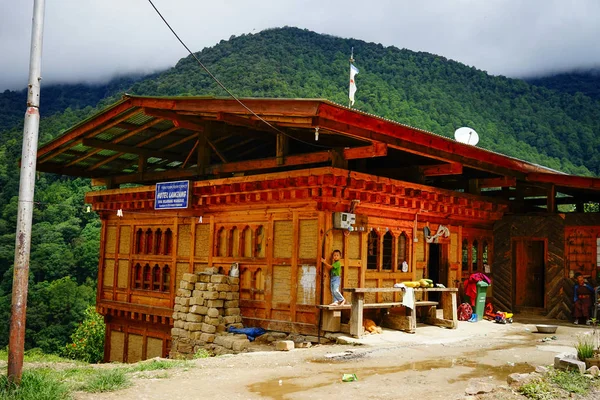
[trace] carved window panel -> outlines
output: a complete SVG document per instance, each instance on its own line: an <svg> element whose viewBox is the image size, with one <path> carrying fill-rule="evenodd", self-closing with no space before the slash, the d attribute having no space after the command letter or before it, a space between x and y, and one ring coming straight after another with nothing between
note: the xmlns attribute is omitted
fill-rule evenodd
<svg viewBox="0 0 600 400"><path fill-rule="evenodd" d="M134 276L133 288L138 288L136 289L142 288L142 273L143 273L141 265L138 262L134 267L134 271L133 278Z"/></svg>
<svg viewBox="0 0 600 400"><path fill-rule="evenodd" d="M151 286L151 268L149 264L146 264L143 269L143 284L142 288L146 290L150 290Z"/></svg>
<svg viewBox="0 0 600 400"><path fill-rule="evenodd" d="M388 231L383 235L382 248L382 263L381 270L393 270L393 250L394 238L390 231Z"/></svg>
<svg viewBox="0 0 600 400"><path fill-rule="evenodd" d="M368 236L367 251L367 269L376 270L378 267L379 243L379 236L375 230L371 230Z"/></svg>
<svg viewBox="0 0 600 400"><path fill-rule="evenodd" d="M472 270L473 272L478 270L478 242L479 241L475 240L472 245L471 258Z"/></svg>
<svg viewBox="0 0 600 400"><path fill-rule="evenodd" d="M467 239L464 239L462 243L462 271L464 272L468 272L469 270L469 243Z"/></svg>
<svg viewBox="0 0 600 400"><path fill-rule="evenodd" d="M161 273L161 269L157 263L153 268L152 275L152 290L156 291L160 291L161 289L161 284L162 278Z"/></svg>

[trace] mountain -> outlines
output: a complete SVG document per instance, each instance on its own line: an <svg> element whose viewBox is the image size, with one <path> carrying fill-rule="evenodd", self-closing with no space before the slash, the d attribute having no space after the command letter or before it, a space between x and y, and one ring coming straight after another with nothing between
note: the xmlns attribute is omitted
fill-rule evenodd
<svg viewBox="0 0 600 400"><path fill-rule="evenodd" d="M200 60L238 96L269 97L320 97L347 105L348 73L348 59L352 46L359 73L356 78L358 89L355 108L450 137L456 128L467 125L480 133L482 147L565 171L583 174L600 174L600 109L598 101L582 94L571 95L528 84L521 80L489 75L485 72L433 54L389 47L353 39L344 39L294 28L280 28L232 38L196 54ZM179 95L186 94L227 96L190 56L179 61L176 66L152 78L139 81L131 87L130 93L144 95Z"/></svg>
<svg viewBox="0 0 600 400"><path fill-rule="evenodd" d="M239 97L274 97L323 98L343 104L348 104L349 57L352 46L358 69L355 108L448 137L460 126L469 126L479 133L482 147L568 172L579 174L600 174L600 100L584 93L570 94L530 84L521 80L489 75L481 70L432 54L319 34L306 30L285 27L232 38L197 53L198 57L217 78ZM83 212L84 193L90 190L89 181L40 173L36 183L31 249L27 336L26 347L38 347L47 352L59 352L81 320L87 305L93 301L97 266L100 225L96 214ZM205 95L228 96L189 55L168 70L138 79L125 78L100 86L74 85L42 86L41 101L40 144L49 141L70 127L117 100L123 92L141 95ZM25 107L25 91L5 92L0 95L0 278L0 319L9 320L10 312L18 188L18 160L21 155L22 124ZM0 348L8 343L8 324L0 325Z"/></svg>
<svg viewBox="0 0 600 400"><path fill-rule="evenodd" d="M80 83L78 84L62 84L42 85L40 99L40 111L42 117L47 117L66 110L67 108L76 109L81 109L90 106L96 106L100 100L126 90L141 77L127 76L111 79L107 84L92 85ZM0 132L23 123L26 106L27 96L27 89L17 91L12 91L6 90L0 94Z"/></svg>
<svg viewBox="0 0 600 400"><path fill-rule="evenodd" d="M595 100L600 100L600 67L591 69L568 72L541 77L528 78L526 80L529 84L543 87L560 92L571 94L581 93Z"/></svg>

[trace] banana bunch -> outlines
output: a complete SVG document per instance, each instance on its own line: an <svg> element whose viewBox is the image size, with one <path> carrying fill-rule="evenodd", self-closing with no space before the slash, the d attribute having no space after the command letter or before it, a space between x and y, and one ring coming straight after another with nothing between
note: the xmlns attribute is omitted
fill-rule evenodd
<svg viewBox="0 0 600 400"><path fill-rule="evenodd" d="M411 287L415 288L417 287L430 288L434 287L434 284L432 280L423 278L424 279L422 279L418 281L408 281L402 282L403 285L407 287Z"/></svg>

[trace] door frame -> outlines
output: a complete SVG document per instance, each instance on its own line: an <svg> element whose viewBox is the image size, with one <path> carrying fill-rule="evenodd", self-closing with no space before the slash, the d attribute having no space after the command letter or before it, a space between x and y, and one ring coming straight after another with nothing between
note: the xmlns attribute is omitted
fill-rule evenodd
<svg viewBox="0 0 600 400"><path fill-rule="evenodd" d="M511 251L510 255L511 263L511 267L512 275L511 273L512 299L512 307L515 312L519 308L531 308L528 306L517 306L516 302L517 292L517 260L515 258L515 250L518 241L523 243L535 241L539 241L543 242L544 249L543 250L543 259L544 285L542 289L543 291L543 306L539 308L546 309L547 305L547 277L548 253L548 237L542 237L516 236L511 238ZM530 307L533 308L538 308L536 307Z"/></svg>

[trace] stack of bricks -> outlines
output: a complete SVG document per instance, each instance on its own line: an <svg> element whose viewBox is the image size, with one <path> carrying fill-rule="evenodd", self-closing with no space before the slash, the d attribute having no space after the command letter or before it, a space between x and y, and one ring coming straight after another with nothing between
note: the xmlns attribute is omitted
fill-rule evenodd
<svg viewBox="0 0 600 400"><path fill-rule="evenodd" d="M226 332L228 327L243 328L241 313L239 306L239 278L214 273L211 268L204 272L196 274L185 273L180 282L173 313L174 326L171 331L172 341L170 358L190 358L200 349L206 349L216 354L237 353L245 351L248 346L249 342L245 335L238 335Z"/></svg>

